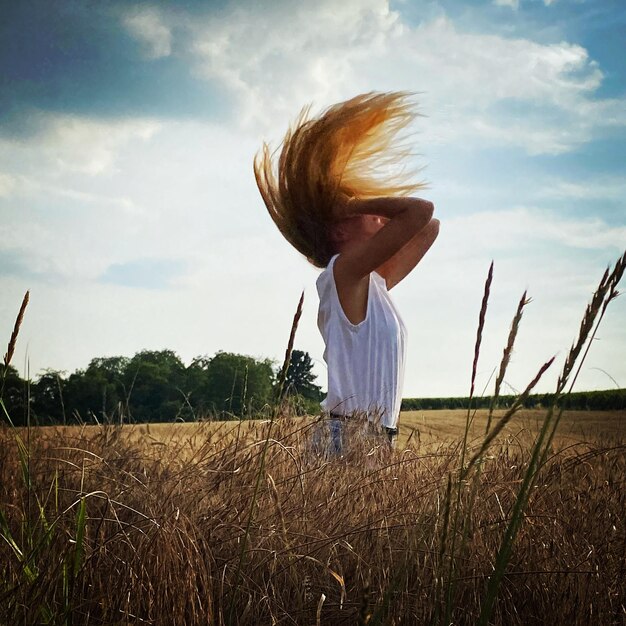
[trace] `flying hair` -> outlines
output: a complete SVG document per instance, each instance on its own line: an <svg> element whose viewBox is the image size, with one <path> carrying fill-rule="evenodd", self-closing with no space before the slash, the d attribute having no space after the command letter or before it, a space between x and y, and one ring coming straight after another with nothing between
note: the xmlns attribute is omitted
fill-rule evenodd
<svg viewBox="0 0 626 626"><path fill-rule="evenodd" d="M310 118L310 106L305 107L285 135L277 162L275 158L278 149L272 152L266 142L254 158L254 171L257 184L271 218L285 238L316 267L325 267L334 253L328 234L328 226L346 215L337 215L338 199L362 199L391 196L406 196L425 186L422 182L411 182L415 172L404 167L407 158L413 154L402 133L417 114L410 94L403 92L369 92L332 106L316 117Z"/></svg>

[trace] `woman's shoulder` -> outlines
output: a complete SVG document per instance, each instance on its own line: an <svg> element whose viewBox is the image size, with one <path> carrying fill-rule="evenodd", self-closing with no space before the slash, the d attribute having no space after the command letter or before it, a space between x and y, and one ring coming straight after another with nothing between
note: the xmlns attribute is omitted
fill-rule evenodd
<svg viewBox="0 0 626 626"><path fill-rule="evenodd" d="M318 285L330 279L334 281L334 276L333 269L335 262L339 255L340 254L336 254L332 256L327 265L322 271L318 277L316 281Z"/></svg>

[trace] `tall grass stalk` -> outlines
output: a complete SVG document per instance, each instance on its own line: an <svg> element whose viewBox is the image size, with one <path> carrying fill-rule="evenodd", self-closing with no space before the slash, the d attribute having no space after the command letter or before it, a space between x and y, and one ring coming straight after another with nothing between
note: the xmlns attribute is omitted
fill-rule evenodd
<svg viewBox="0 0 626 626"><path fill-rule="evenodd" d="M494 410L497 406L501 385L508 367L523 314L524 307L531 302L527 295L527 291L525 291L519 301L517 309L512 321L509 334L496 379L494 393L490 403L485 434L488 434L490 428Z"/></svg>
<svg viewBox="0 0 626 626"><path fill-rule="evenodd" d="M9 425L14 426L4 403L3 396L7 373L13 357L19 333L23 320L26 308L29 302L31 292L27 291L24 296L8 343L7 350L3 359L3 365L2 376L0 379L0 407L2 411L0 417L4 417Z"/></svg>
<svg viewBox="0 0 626 626"><path fill-rule="evenodd" d="M446 503L447 510L453 509L451 534L451 543L447 561L448 562L447 573L445 577L445 601L444 622L449 623L452 611L453 581L453 574L455 566L457 538L461 521L461 502L464 484L460 477L465 465L465 460L469 433L472 420L472 401L474 394L477 370L491 287L493 279L494 261L490 265L485 283L479 316L472 367L470 390L466 420L461 448L458 474L459 478L454 482L454 490L448 489L446 493L449 499L454 492L455 498L454 504ZM446 562L442 559L440 564L442 568L440 576L443 576L443 568ZM447 525L449 521L448 513L445 517ZM446 528L444 538L449 530ZM445 550L444 543L441 550Z"/></svg>
<svg viewBox="0 0 626 626"><path fill-rule="evenodd" d="M266 438L263 443L262 451L260 455L258 471L256 475L254 489L249 509L248 517L242 542L235 577L236 581L240 581L245 562L249 539L262 478L265 473L265 461L274 421L277 415L278 406L282 399L282 394L285 380L291 359L298 324L302 314L304 295L304 290L300 297L293 320L291 328L283 365L280 374L277 387L276 405L273 407ZM237 598L238 582L232 595L228 615L228 623L233 624L235 602Z"/></svg>
<svg viewBox="0 0 626 626"><path fill-rule="evenodd" d="M579 361L579 356L583 347L594 335L608 305L616 297L617 288L626 266L626 252L616 263L613 271L609 274L608 268L603 276L583 316L577 339L573 344L566 358L556 389L552 403L547 412L540 432L532 449L531 457L513 507L512 513L495 560L494 571L489 580L478 623L481 626L486 626L489 622L498 591L513 549L513 544L523 521L531 490L536 483L539 466L545 460L562 414L562 408L557 413L557 407L568 380L578 362L578 373L588 353L589 346Z"/></svg>
<svg viewBox="0 0 626 626"><path fill-rule="evenodd" d="M526 290L520 300L515 314L512 321L509 334L496 379L494 392L490 403L485 430L485 436L481 449L470 461L466 466L462 462L458 482L460 491L463 487L472 467L483 455L496 437L504 428L510 419L521 406L552 361L545 364L535 378L517 400L512 407L499 421L492 433L489 432L494 410L497 405L502 382L507 370L523 313L523 309L529 302ZM462 520L460 529L461 539L461 545L459 551L459 558L464 558L468 550L468 544L472 531L472 516L481 479L481 466L479 465L471 480L471 486L468 499L466 514ZM452 565L448 571L445 623L450 623L452 616L457 587ZM451 564L457 556L451 552ZM484 319L484 313L479 317Z"/></svg>
<svg viewBox="0 0 626 626"><path fill-rule="evenodd" d="M26 491L27 502L25 514L22 520L20 538L15 537L4 513L0 507L0 537L9 546L21 565L21 574L26 585L35 585L40 578L46 565L40 562L42 553L49 547L55 538L55 529L60 516L50 522L46 512L47 501L54 493L55 510L58 514L58 474L56 470L45 500L41 500L35 490L32 479L31 462L30 390L27 399L26 431L27 439L25 444L19 434L15 435L22 482ZM84 552L83 544L86 520L85 498L81 498L78 510L75 546L69 568L64 558L60 574L63 602L62 618L60 618L45 600L38 605L37 617L43 623L62 623L72 625L71 615L72 607L70 601L75 580L80 570ZM26 291L19 310L3 361L4 366L0 389L0 403L9 424L13 425L2 399L6 375L14 353L19 333L30 297L30 292ZM36 517L32 513L32 504L33 500L37 508ZM65 424L65 410L63 406L63 420Z"/></svg>
<svg viewBox="0 0 626 626"><path fill-rule="evenodd" d="M22 323L26 308L29 302L30 296L30 292L26 291L21 304L8 345L3 361L5 368L7 368L10 364L14 353L19 332Z"/></svg>
<svg viewBox="0 0 626 626"><path fill-rule="evenodd" d="M589 328L593 328L582 357L579 361L577 369L568 389L568 394L571 393L590 349L594 342L599 327L603 319L609 304L617 298L620 294L617 288L621 281L626 267L626 251L616 263L611 273L606 272L594 297L588 308L582 321L579 336L587 333ZM561 406L548 435L548 441L542 456L542 464L544 463L549 449L557 429L563 413L563 404ZM573 368L573 362L566 361L557 389L557 393L564 390L570 373ZM577 355L582 348L576 344L571 348ZM587 318L595 317L595 327ZM601 307L598 301L602 297Z"/></svg>
<svg viewBox="0 0 626 626"><path fill-rule="evenodd" d="M302 314L304 298L304 291L302 291L293 320L289 338L282 367L281 368L278 379L276 389L276 404L279 405L283 398L284 386L291 359L295 338L296 331Z"/></svg>
<svg viewBox="0 0 626 626"><path fill-rule="evenodd" d="M522 296L513 319L504 351L488 413L483 441L466 466L467 440L471 422L470 413L485 317L493 273L493 262L489 269L479 316L479 321L472 370L470 399L461 449L458 477L455 485L450 547L447 571L445 609L442 623L451 623L455 605L455 562L464 556L470 531L471 518L481 474L481 466L484 456L512 418L519 410L533 389L553 362L554 357L542 365L535 377L518 397L492 429L491 422L518 331L524 308L529 302L526 291ZM540 432L532 449L530 462L514 504L511 517L506 529L497 555L493 574L489 579L484 603L480 617L480 624L487 624L507 564L510 558L513 543L522 522L530 490L535 482L539 466L544 463L562 413L562 408L555 414L555 407L576 362L578 369L570 387L570 392L583 363L608 304L617 296L617 285L621 279L626 263L626 253L616 264L613 272L606 271L585 312L577 341L573 344L558 382L553 404L549 407ZM472 478L467 512L461 516L462 499L471 471L477 466ZM458 556L456 545L459 534L462 538ZM577 359L586 342L587 346L582 359Z"/></svg>

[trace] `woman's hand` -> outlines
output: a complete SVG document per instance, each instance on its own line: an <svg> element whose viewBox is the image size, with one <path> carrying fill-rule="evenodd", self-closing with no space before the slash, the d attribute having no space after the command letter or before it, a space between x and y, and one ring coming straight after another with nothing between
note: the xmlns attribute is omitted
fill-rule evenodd
<svg viewBox="0 0 626 626"><path fill-rule="evenodd" d="M339 221L351 217L355 214L352 206L355 199L353 196L349 196L342 192L338 192L333 208L333 216L335 221Z"/></svg>

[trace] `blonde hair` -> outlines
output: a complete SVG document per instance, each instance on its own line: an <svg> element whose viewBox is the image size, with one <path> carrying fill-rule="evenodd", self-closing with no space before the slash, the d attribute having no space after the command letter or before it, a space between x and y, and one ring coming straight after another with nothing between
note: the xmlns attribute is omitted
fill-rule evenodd
<svg viewBox="0 0 626 626"><path fill-rule="evenodd" d="M397 166L412 152L399 139L399 134L417 115L407 93L401 92L382 93L370 92L331 106L316 118L309 118L310 107L305 107L284 137L277 164L274 168L274 154L266 143L254 159L254 172L258 187L271 217L284 237L316 267L326 267L334 251L328 233L328 226L339 218L335 213L338 198L369 198L409 194L425 186L421 183L410 182L413 172Z"/></svg>

